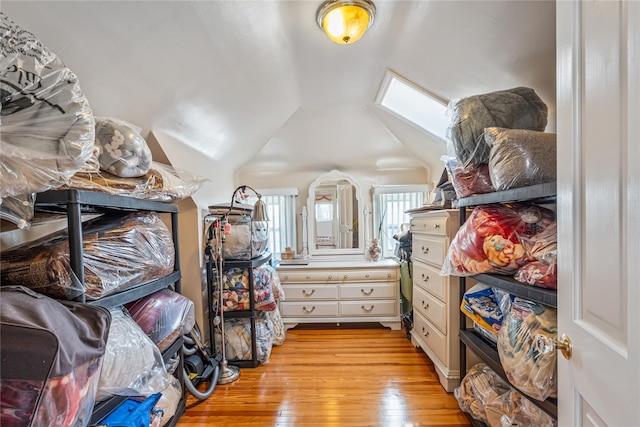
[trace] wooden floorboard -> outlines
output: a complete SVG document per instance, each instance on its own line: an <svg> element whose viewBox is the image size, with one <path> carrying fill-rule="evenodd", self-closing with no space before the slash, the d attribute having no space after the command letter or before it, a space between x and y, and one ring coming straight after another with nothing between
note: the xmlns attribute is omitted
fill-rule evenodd
<svg viewBox="0 0 640 427"><path fill-rule="evenodd" d="M445 392L440 384L432 363L422 351L413 347L403 331L392 331L386 328L370 326L343 325L339 327L300 327L288 330L284 344L273 348L269 362L256 368L242 368L239 379L230 384L218 385L209 399L201 402L189 395L186 411L178 423L177 427L210 426L222 427L265 426L333 426L356 427L469 426L468 418L461 412L453 394Z"/></svg>

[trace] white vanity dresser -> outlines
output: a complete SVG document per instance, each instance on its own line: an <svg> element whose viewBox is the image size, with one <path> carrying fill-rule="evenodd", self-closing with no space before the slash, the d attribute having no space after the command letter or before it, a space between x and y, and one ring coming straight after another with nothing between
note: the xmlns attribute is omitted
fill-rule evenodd
<svg viewBox="0 0 640 427"><path fill-rule="evenodd" d="M277 271L284 290L285 298L280 303L280 311L285 327L290 328L302 323L332 323L375 322L395 330L401 329L400 304L400 264L394 260L371 261L366 255L369 241L369 209L365 206L359 184L352 176L334 170L318 177L309 186L307 203L302 215L303 227L303 250L298 259L306 264L294 263L288 264L284 261L277 266Z"/></svg>
<svg viewBox="0 0 640 427"><path fill-rule="evenodd" d="M280 309L285 328L291 328L300 323L324 323L377 322L397 331L401 328L399 287L399 264L394 260L368 261L312 261L305 265L279 265L277 269L285 294L285 300L280 302Z"/></svg>

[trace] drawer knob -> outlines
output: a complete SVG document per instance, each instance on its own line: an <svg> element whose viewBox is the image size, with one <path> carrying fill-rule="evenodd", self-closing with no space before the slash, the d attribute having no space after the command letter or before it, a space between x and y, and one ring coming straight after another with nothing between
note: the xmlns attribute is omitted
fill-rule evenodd
<svg viewBox="0 0 640 427"><path fill-rule="evenodd" d="M304 305L302 308L305 313L312 313L315 309L317 307L313 306L310 308L312 309L307 309L306 305L305 307Z"/></svg>
<svg viewBox="0 0 640 427"><path fill-rule="evenodd" d="M429 304L427 302L426 305L424 301L422 301L422 306L424 309L428 309L429 308Z"/></svg>
<svg viewBox="0 0 640 427"><path fill-rule="evenodd" d="M310 296L314 294L315 290L316 289L312 289L309 293L307 290L303 289L302 292L304 296Z"/></svg>
<svg viewBox="0 0 640 427"><path fill-rule="evenodd" d="M370 312L374 309L374 305L369 305L371 306L365 307L363 304L361 307L364 311L369 312Z"/></svg>
<svg viewBox="0 0 640 427"><path fill-rule="evenodd" d="M347 279L348 277L348 276L346 273L344 276L344 279Z"/></svg>
<svg viewBox="0 0 640 427"><path fill-rule="evenodd" d="M435 229L439 229L440 228L440 224L435 224Z"/></svg>
<svg viewBox="0 0 640 427"><path fill-rule="evenodd" d="M307 280L311 278L310 277L308 274L306 277Z"/></svg>
<svg viewBox="0 0 640 427"><path fill-rule="evenodd" d="M330 275L329 274L328 279L332 279L332 275Z"/></svg>
<svg viewBox="0 0 640 427"><path fill-rule="evenodd" d="M426 276L423 272L422 276L422 280L425 282L428 282L430 278L429 277L427 274Z"/></svg>
<svg viewBox="0 0 640 427"><path fill-rule="evenodd" d="M392 276L391 272L390 274L389 272L387 275L388 278L391 278Z"/></svg>
<svg viewBox="0 0 640 427"><path fill-rule="evenodd" d="M423 336L427 337L428 339L429 335L429 331L424 328L426 327L423 327L422 330Z"/></svg>
<svg viewBox="0 0 640 427"><path fill-rule="evenodd" d="M365 274L365 278L369 278L371 276L369 274Z"/></svg>
<svg viewBox="0 0 640 427"><path fill-rule="evenodd" d="M369 291L365 291L365 289L361 289L362 294L363 294L367 296L372 294L374 290L373 287L372 289L371 287Z"/></svg>
<svg viewBox="0 0 640 427"><path fill-rule="evenodd" d="M422 250L422 251L424 254L428 254L429 253L429 249L427 246L426 249L423 245Z"/></svg>

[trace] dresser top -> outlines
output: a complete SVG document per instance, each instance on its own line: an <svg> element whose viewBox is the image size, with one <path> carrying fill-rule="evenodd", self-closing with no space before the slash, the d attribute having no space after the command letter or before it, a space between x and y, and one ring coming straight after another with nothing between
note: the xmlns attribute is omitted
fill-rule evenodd
<svg viewBox="0 0 640 427"><path fill-rule="evenodd" d="M395 268L399 267L399 263L397 261L390 259L384 259L379 261L359 260L329 261L316 261L312 259L307 265L294 264L288 265L279 264L276 268L278 270L305 270L330 269L334 270L339 269L366 269L389 268Z"/></svg>

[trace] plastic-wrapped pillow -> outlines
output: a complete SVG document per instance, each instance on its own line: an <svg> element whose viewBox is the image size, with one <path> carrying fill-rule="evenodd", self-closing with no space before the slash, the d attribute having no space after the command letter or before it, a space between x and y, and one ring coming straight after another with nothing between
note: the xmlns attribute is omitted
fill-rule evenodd
<svg viewBox="0 0 640 427"><path fill-rule="evenodd" d="M167 373L161 353L151 340L133 320L120 308L110 309L112 320L101 371L97 397L98 402L114 395L131 396L149 396L155 393L161 392L172 382L172 376Z"/></svg>
<svg viewBox="0 0 640 427"><path fill-rule="evenodd" d="M509 381L521 391L534 398L541 401L551 397L556 397L557 380L556 365L556 352L553 341L557 336L557 310L520 298L516 297L511 305L511 311L505 315L502 327L499 332L497 346L501 364Z"/></svg>
<svg viewBox="0 0 640 427"><path fill-rule="evenodd" d="M449 130L450 137L456 156L464 166L474 164L487 163L489 159L489 148L485 142L484 129L488 127L500 127L514 129L526 129L538 131L543 131L547 124L548 109L546 105L533 89L525 87L516 87L516 88L477 95L450 101L448 108L452 118Z"/></svg>
<svg viewBox="0 0 640 427"><path fill-rule="evenodd" d="M4 14L0 12L0 96L2 104L2 131L0 137L0 198L40 192L60 186L85 165L92 155L94 149L95 129L94 116L87 100L79 85L78 77L33 34L19 27Z"/></svg>
<svg viewBox="0 0 640 427"><path fill-rule="evenodd" d="M459 229L450 245L441 270L442 275L466 276L483 273L514 274L520 267L533 260L522 245L522 237L530 237L542 231L554 221L555 215L553 211L540 206L523 204L525 205L485 205L477 206L463 225Z"/></svg>
<svg viewBox="0 0 640 427"><path fill-rule="evenodd" d="M125 178L138 177L145 175L150 170L152 163L152 155L146 141L140 134L140 129L131 124L119 119L96 117L95 132L96 142L100 148L99 160L100 168L114 175Z"/></svg>
<svg viewBox="0 0 640 427"><path fill-rule="evenodd" d="M458 198L462 198L477 194L482 194L496 191L491 182L488 165L487 163L481 163L477 165L471 165L464 167L455 157L445 158L440 158L445 161L445 166L451 178L451 181Z"/></svg>
<svg viewBox="0 0 640 427"><path fill-rule="evenodd" d="M490 148L489 165L489 171L492 184L498 191L556 181L556 134L518 129L507 129L495 127L485 128L484 137L486 142Z"/></svg>

